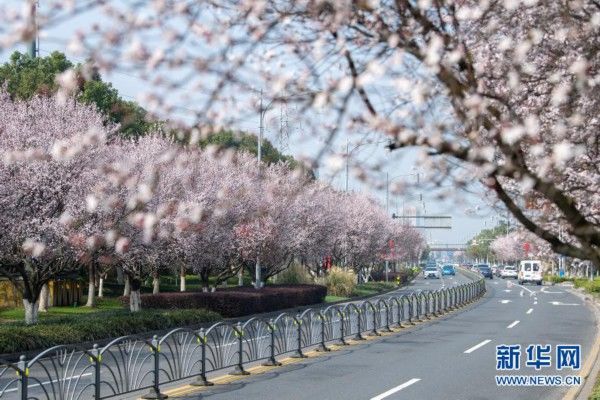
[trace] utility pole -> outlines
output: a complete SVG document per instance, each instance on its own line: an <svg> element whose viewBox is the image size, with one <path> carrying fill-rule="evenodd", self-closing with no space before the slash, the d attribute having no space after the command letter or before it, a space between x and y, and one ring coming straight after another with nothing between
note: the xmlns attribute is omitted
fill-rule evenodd
<svg viewBox="0 0 600 400"><path fill-rule="evenodd" d="M31 4L32 9L31 12L32 18L32 22L34 26L34 36L31 42L30 41L29 52L31 58L36 58L38 53L38 36L37 17L37 13L38 1L33 1Z"/></svg>
<svg viewBox="0 0 600 400"><path fill-rule="evenodd" d="M349 188L349 140L347 137L346 150L346 154L345 177L345 192L348 192Z"/></svg>
<svg viewBox="0 0 600 400"><path fill-rule="evenodd" d="M386 172L386 213L389 214L389 173Z"/></svg>
<svg viewBox="0 0 600 400"><path fill-rule="evenodd" d="M262 145L264 125L264 115L266 110L263 106L263 91L261 88L260 93L260 105L259 112L260 116L259 123L259 132L257 148L257 154L259 173L259 185L262 181ZM260 261L260 251L257 256L255 268L255 288L259 290L262 286L262 281Z"/></svg>
<svg viewBox="0 0 600 400"><path fill-rule="evenodd" d="M263 107L263 91L261 88L260 93L260 113L259 132L257 150L257 155L258 161L260 164L262 157L262 142L264 126L264 116L265 110Z"/></svg>
<svg viewBox="0 0 600 400"><path fill-rule="evenodd" d="M389 216L389 173L386 172L386 216ZM388 257L386 257L385 264L385 281L388 282L389 280L389 262Z"/></svg>

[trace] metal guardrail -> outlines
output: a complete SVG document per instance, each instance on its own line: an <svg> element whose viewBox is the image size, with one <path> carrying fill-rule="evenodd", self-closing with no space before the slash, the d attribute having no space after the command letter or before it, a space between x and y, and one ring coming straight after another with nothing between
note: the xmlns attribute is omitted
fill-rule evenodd
<svg viewBox="0 0 600 400"><path fill-rule="evenodd" d="M23 355L17 363L0 361L0 399L30 399L65 400L118 398L133 392L147 390L146 399L160 399L166 397L160 392L161 385L195 377L191 385L210 386L206 373L224 369L233 369L232 374L245 375L244 365L263 360L265 365L280 365L276 357L286 354L296 357L305 357L303 350L314 347L319 351L330 351L328 344L335 342L346 346L348 339L365 340L364 335L378 335L382 332L392 332L392 326L399 327L436 316L465 305L481 297L485 292L485 281L481 279L458 286L431 291L418 291L407 294L330 306L319 309L308 309L299 314L283 313L273 319L252 318L243 323L218 322L207 329L194 330L186 328L174 329L163 336L147 339L134 335L117 338L103 347L95 345L90 350L74 345L60 345L45 350L29 361Z"/></svg>

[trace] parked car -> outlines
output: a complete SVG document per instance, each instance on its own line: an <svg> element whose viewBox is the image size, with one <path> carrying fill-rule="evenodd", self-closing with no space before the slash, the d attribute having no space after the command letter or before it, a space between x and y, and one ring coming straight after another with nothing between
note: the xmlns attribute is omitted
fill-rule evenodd
<svg viewBox="0 0 600 400"><path fill-rule="evenodd" d="M425 279L432 278L440 279L441 277L439 269L435 266L427 266L423 272L424 276Z"/></svg>
<svg viewBox="0 0 600 400"><path fill-rule="evenodd" d="M453 265L447 264L442 267L442 276L450 275L451 276L455 276L455 269Z"/></svg>
<svg viewBox="0 0 600 400"><path fill-rule="evenodd" d="M537 260L524 260L519 263L519 266L517 279L520 284L527 282L531 282L541 286L542 282L542 272L541 261Z"/></svg>
<svg viewBox="0 0 600 400"><path fill-rule="evenodd" d="M517 268L514 266L509 265L504 267L500 273L500 277L504 279L509 278L517 279L518 274L517 273Z"/></svg>
<svg viewBox="0 0 600 400"><path fill-rule="evenodd" d="M480 274L481 273L485 278L493 279L493 276L492 271L488 264L479 264L475 266Z"/></svg>

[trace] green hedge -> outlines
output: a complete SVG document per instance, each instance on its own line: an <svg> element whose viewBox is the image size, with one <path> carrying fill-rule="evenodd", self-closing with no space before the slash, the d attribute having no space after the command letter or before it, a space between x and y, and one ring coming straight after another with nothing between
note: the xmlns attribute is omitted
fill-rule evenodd
<svg viewBox="0 0 600 400"><path fill-rule="evenodd" d="M120 311L100 312L90 314L59 317L37 325L27 326L19 322L3 322L0 326L0 354L23 352L43 349L61 344L69 344L104 340L125 335L142 333L147 332L216 321L221 319L219 314L204 310L176 310L172 311L158 310L145 310L135 313L131 313L125 309Z"/></svg>
<svg viewBox="0 0 600 400"><path fill-rule="evenodd" d="M572 278L566 277L561 277L557 275L546 275L544 278L546 281L554 283L560 283L569 281L572 282L576 279Z"/></svg>
<svg viewBox="0 0 600 400"><path fill-rule="evenodd" d="M317 285L268 285L258 291L252 287L241 287L222 289L212 292L193 292L161 293L153 295L144 294L140 297L142 305L147 309L207 309L212 310L225 317L236 317L268 312L289 308L322 303L327 293L327 289L323 286ZM120 297L125 306L129 301L129 297Z"/></svg>
<svg viewBox="0 0 600 400"><path fill-rule="evenodd" d="M591 281L587 278L578 278L574 280L574 282L575 287L586 289L585 290L586 292L593 293L600 293L600 278L595 278L595 279Z"/></svg>

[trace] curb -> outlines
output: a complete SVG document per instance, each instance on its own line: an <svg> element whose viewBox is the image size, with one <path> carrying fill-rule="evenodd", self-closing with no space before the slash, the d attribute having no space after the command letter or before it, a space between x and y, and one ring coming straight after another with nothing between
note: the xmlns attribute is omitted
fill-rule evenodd
<svg viewBox="0 0 600 400"><path fill-rule="evenodd" d="M562 399L565 400L574 400L579 399L586 400L592 389L595 383L595 380L592 381L588 379L591 375L595 379L600 369L600 304L598 304L592 296L591 298L580 292L567 287L567 291L582 299L592 310L596 321L596 337L591 351L578 375L583 379L583 384L570 388Z"/></svg>

